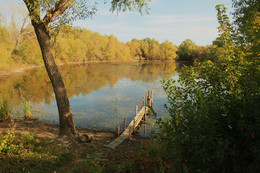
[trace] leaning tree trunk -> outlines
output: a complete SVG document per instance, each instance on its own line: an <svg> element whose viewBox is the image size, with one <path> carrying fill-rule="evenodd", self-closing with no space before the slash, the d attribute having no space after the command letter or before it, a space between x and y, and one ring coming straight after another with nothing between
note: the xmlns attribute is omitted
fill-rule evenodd
<svg viewBox="0 0 260 173"><path fill-rule="evenodd" d="M60 129L60 133L63 134L69 135L76 134L76 131L74 121L72 114L70 104L67 95L65 87L60 73L54 60L53 55L51 49L51 38L47 29L43 23L40 23L32 22L39 44L41 49L42 55L47 72L52 84L54 91L56 99L59 115Z"/></svg>

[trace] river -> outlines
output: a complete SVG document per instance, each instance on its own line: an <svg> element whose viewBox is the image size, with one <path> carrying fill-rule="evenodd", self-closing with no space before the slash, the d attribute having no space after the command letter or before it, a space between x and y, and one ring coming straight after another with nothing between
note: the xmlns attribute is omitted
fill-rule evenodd
<svg viewBox="0 0 260 173"><path fill-rule="evenodd" d="M103 129L115 129L116 124L120 123L122 128L123 120L125 117L128 123L131 121L135 113L135 107L137 104L140 108L142 98L147 90L150 89L154 91L154 109L159 116L167 115L164 105L168 101L161 85L161 80L171 78L178 79L179 75L178 71L179 67L177 63L171 62L156 62L144 63L136 62L134 63L90 63L82 65L67 65L59 66L67 91L74 117L76 128ZM0 99L6 99L13 107L13 115L23 117L23 112L21 106L24 101L30 101L33 109L32 114L33 118L46 121L53 123L58 124L58 112L51 84L46 72L44 68L38 68L14 75L0 78ZM141 128L140 135L149 135L154 126L154 119L150 118L148 122L147 134L144 134Z"/></svg>

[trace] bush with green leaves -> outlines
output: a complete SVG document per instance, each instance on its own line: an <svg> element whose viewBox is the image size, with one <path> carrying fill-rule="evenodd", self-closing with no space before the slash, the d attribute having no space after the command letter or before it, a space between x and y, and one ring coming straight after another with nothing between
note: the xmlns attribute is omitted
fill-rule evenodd
<svg viewBox="0 0 260 173"><path fill-rule="evenodd" d="M260 29L259 25L242 20L244 16L236 13L238 11L245 13L249 10L259 7L259 1L234 1L235 12L234 15L235 23L231 25L225 12L226 8L222 5L217 5L220 36L214 43L216 45L215 52L218 52L214 61L208 61L196 64L194 67L187 67L183 69L183 72L177 84L173 80L163 81L163 86L165 91L168 96L168 103L167 107L169 112L170 118L166 119L159 118L158 123L161 128L162 132L159 138L163 157L172 172L260 172L260 142L259 138L260 126L260 70L259 45L259 37L255 37L248 38L255 28ZM241 29L242 24L248 26ZM250 21L255 20L251 15ZM246 39L240 39L243 35ZM259 13L256 9L255 13Z"/></svg>

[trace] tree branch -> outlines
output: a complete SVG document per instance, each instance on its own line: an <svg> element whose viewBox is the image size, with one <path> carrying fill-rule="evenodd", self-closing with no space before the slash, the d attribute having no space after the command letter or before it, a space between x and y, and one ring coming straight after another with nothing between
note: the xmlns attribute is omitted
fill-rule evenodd
<svg viewBox="0 0 260 173"><path fill-rule="evenodd" d="M39 8L39 4L33 0L23 0L26 5L29 12L29 17L30 15L31 20L38 21L40 20Z"/></svg>
<svg viewBox="0 0 260 173"><path fill-rule="evenodd" d="M75 0L59 0L51 10L47 12L47 13L43 19L43 22L45 26L46 26L53 21L56 17L64 12Z"/></svg>

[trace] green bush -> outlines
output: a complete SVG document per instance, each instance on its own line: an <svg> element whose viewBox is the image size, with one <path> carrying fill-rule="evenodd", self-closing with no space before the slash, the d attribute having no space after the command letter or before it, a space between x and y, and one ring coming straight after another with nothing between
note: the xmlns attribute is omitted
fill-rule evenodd
<svg viewBox="0 0 260 173"><path fill-rule="evenodd" d="M172 169L178 172L188 168L189 171L202 172L246 172L249 170L255 171L259 170L259 164L256 163L259 158L259 140L255 134L260 131L259 95L259 90L260 86L259 81L255 91L251 86L247 86L244 82L249 74L241 70L237 73L232 73L225 72L211 62L205 62L203 65L195 68L191 67L186 69L180 78L179 82L180 86L176 87L173 80L164 81L163 86L168 96L168 109L170 118L165 120L158 119L158 123L162 130L160 141L168 162L174 165ZM233 68L241 68L232 62L227 65L226 69ZM227 78L232 74L232 79ZM246 92L250 89L250 93Z"/></svg>
<svg viewBox="0 0 260 173"><path fill-rule="evenodd" d="M239 29L233 30L225 13L225 7L222 5L217 5L220 35L214 43L216 46L214 52L218 52L214 61L208 61L197 64L193 67L185 67L177 84L174 80L163 81L163 86L165 91L168 96L168 103L167 107L169 112L170 118L166 119L159 118L158 123L161 128L162 133L158 136L162 156L167 164L170 172L259 172L260 168L259 164L260 156L259 134L260 130L260 70L259 47L256 49L259 40L253 37L247 45L251 46L241 46L242 44L234 34L235 32L239 32ZM251 10L260 3L256 1L249 2L241 1L234 11L244 11ZM240 32L236 35L247 37L245 33ZM239 15L234 15L237 21L242 17ZM250 30L250 25L248 24L246 29Z"/></svg>

